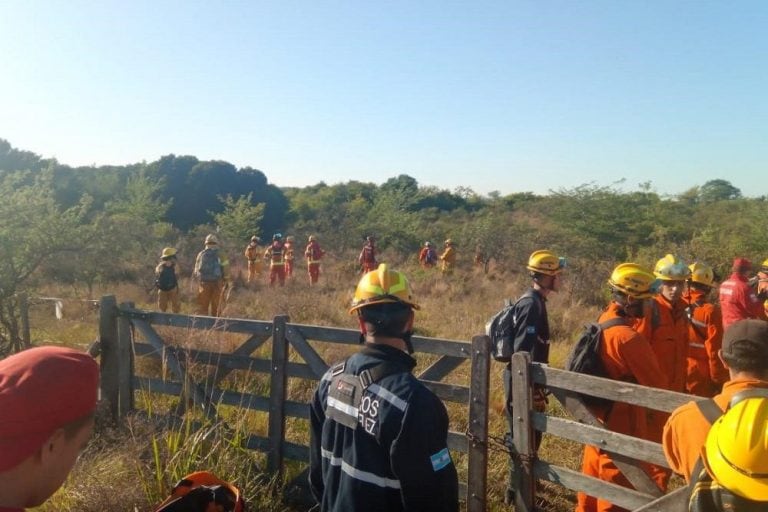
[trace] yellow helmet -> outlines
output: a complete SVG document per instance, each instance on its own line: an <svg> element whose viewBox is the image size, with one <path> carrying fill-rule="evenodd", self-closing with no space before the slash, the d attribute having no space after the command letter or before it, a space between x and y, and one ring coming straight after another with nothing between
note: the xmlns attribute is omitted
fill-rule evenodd
<svg viewBox="0 0 768 512"><path fill-rule="evenodd" d="M705 445L706 453L704 461L708 471L723 487L744 498L761 502L768 499L768 396L747 398L736 403L713 424L707 436Z"/></svg>
<svg viewBox="0 0 768 512"><path fill-rule="evenodd" d="M760 272L767 273L768 273L768 259L767 259L762 262Z"/></svg>
<svg viewBox="0 0 768 512"><path fill-rule="evenodd" d="M686 280L691 276L691 271L686 265L678 256L672 254L668 254L657 261L653 273L658 279L666 281L677 281Z"/></svg>
<svg viewBox="0 0 768 512"><path fill-rule="evenodd" d="M294 241L294 237L291 235L289 235L285 237L286 242L292 242Z"/></svg>
<svg viewBox="0 0 768 512"><path fill-rule="evenodd" d="M711 288L714 284L714 274L712 268L704 263L695 262L689 266L691 275L689 279L693 282L702 284Z"/></svg>
<svg viewBox="0 0 768 512"><path fill-rule="evenodd" d="M403 273L388 269L386 264L382 263L376 269L365 274L359 281L349 310L350 314L360 308L375 304L400 302L414 309L420 309L419 305L413 302L408 281Z"/></svg>
<svg viewBox="0 0 768 512"><path fill-rule="evenodd" d="M565 258L556 256L555 254L547 250L539 250L532 253L529 258L528 263L526 267L529 271L549 275L555 275L561 272L566 267Z"/></svg>
<svg viewBox="0 0 768 512"><path fill-rule="evenodd" d="M169 258L176 255L177 252L175 248L167 247L163 249L161 254L161 258Z"/></svg>
<svg viewBox="0 0 768 512"><path fill-rule="evenodd" d="M314 235L310 235L308 238L308 240L309 242L316 241L316 237Z"/></svg>
<svg viewBox="0 0 768 512"><path fill-rule="evenodd" d="M453 243L452 239L449 238L445 240L444 245L452 245Z"/></svg>
<svg viewBox="0 0 768 512"><path fill-rule="evenodd" d="M215 235L211 234L210 234L206 236L205 241L204 240L205 245L209 245L218 244L218 241Z"/></svg>
<svg viewBox="0 0 768 512"><path fill-rule="evenodd" d="M622 263L615 268L612 273L608 283L613 289L633 297L642 299L651 297L653 294L651 290L656 279L650 271L635 263Z"/></svg>

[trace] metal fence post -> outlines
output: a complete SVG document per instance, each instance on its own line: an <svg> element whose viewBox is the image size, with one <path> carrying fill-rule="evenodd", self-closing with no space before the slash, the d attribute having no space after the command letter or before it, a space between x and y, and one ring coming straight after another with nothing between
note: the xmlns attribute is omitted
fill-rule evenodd
<svg viewBox="0 0 768 512"><path fill-rule="evenodd" d="M511 380L513 403L512 407L513 417L513 440L516 452L515 458L517 485L516 484L515 508L516 512L534 512L535 481L533 475L533 463L535 455L535 438L531 422L532 396L530 366L531 358L528 352L519 352L512 355L511 366Z"/></svg>
<svg viewBox="0 0 768 512"><path fill-rule="evenodd" d="M275 474L278 482L282 482L283 470L285 427L285 402L287 398L287 374L288 352L288 341L286 337L286 325L289 320L289 316L276 316L273 321L273 331L269 405L268 436L270 444L267 454L267 471L271 474Z"/></svg>
<svg viewBox="0 0 768 512"><path fill-rule="evenodd" d="M468 436L469 440L468 465L467 512L485 512L486 508L488 445L488 409L489 387L490 353L489 354L490 341L487 336L475 336L472 340L472 350L469 401L469 415Z"/></svg>
<svg viewBox="0 0 768 512"><path fill-rule="evenodd" d="M18 303L20 318L22 348L29 348L31 344L31 340L29 316L29 305L27 293L20 293L18 296Z"/></svg>

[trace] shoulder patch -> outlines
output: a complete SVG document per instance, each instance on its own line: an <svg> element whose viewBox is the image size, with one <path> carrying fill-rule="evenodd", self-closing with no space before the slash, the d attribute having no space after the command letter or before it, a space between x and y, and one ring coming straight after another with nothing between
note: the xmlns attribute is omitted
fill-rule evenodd
<svg viewBox="0 0 768 512"><path fill-rule="evenodd" d="M433 471L436 472L444 468L452 463L451 457L449 452L447 448L443 448L443 449L436 453L430 456L431 463L433 468Z"/></svg>

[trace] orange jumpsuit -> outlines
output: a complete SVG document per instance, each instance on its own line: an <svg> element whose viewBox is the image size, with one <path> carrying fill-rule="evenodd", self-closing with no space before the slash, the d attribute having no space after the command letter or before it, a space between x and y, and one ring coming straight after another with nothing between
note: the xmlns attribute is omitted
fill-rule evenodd
<svg viewBox="0 0 768 512"><path fill-rule="evenodd" d="M293 274L294 253L293 246L293 242L287 240L284 245L285 255L285 273L286 277L290 278Z"/></svg>
<svg viewBox="0 0 768 512"><path fill-rule="evenodd" d="M366 273L377 269L376 252L375 246L373 242L367 241L363 247L359 255L358 260L359 264L361 265L362 273Z"/></svg>
<svg viewBox="0 0 768 512"><path fill-rule="evenodd" d="M688 329L689 323L685 313L686 303L681 299L674 306L660 294L652 299L648 309L639 324L638 331L644 334L649 340L657 361L668 382L666 389L678 392L685 393L686 389L688 344ZM660 443L664 426L670 414L659 411L648 410L648 440ZM666 485L671 474L668 469L658 466L650 465L653 477L662 491L666 491Z"/></svg>
<svg viewBox="0 0 768 512"><path fill-rule="evenodd" d="M616 325L605 330L600 355L608 376L614 380L638 383L642 385L659 388L667 387L666 377L657 363L650 345L646 338L628 325ZM596 416L609 430L641 438L647 438L647 409L616 401L609 410L593 410ZM582 472L605 481L631 488L632 486L611 460L608 454L593 446L586 445L584 449ZM606 501L579 492L576 512L615 511L625 510ZM612 303L600 317L599 323L621 316L619 304Z"/></svg>
<svg viewBox="0 0 768 512"><path fill-rule="evenodd" d="M679 407L671 415L664 428L662 445L667 460L673 470L684 477L686 481L690 481L691 474L704 445L710 426L693 401ZM725 383L721 393L712 397L717 405L724 410L734 395L739 392L751 388L768 388L768 381L749 379L736 379Z"/></svg>
<svg viewBox="0 0 768 512"><path fill-rule="evenodd" d="M723 332L722 319L719 307L710 303L706 302L706 293L695 289L690 289L686 296L690 313L689 324L689 352L688 350L686 389L689 393L701 396L711 397L718 393L724 382L728 380L728 372L720 360L718 354L721 348Z"/></svg>
<svg viewBox="0 0 768 512"><path fill-rule="evenodd" d="M306 247L304 255L307 260L308 271L309 277L310 285L316 284L318 281L320 273L320 261L325 253L321 248L317 241L310 241Z"/></svg>
<svg viewBox="0 0 768 512"><path fill-rule="evenodd" d="M269 283L270 287L274 286L276 280L279 282L280 286L284 286L285 282L285 270L284 249L284 245L282 242L275 240L266 250L263 256L270 261L270 266Z"/></svg>
<svg viewBox="0 0 768 512"><path fill-rule="evenodd" d="M261 259L261 254L258 245L254 242L249 243L244 252L246 258L248 263L248 275L247 282L255 281L259 277L261 276L263 265Z"/></svg>
<svg viewBox="0 0 768 512"><path fill-rule="evenodd" d="M456 252L453 246L448 245L445 249L443 253L438 257L442 262L441 271L445 274L452 274L455 265L456 257Z"/></svg>

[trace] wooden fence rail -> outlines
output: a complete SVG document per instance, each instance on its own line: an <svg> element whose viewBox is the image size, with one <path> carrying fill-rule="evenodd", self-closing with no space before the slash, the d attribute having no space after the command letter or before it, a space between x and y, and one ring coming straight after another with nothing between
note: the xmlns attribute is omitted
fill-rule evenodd
<svg viewBox="0 0 768 512"><path fill-rule="evenodd" d="M590 412L578 395L583 394L632 404L663 412L671 412L679 406L697 398L690 395L644 387L639 385L568 372L532 362L529 353L516 353L512 359L512 378L514 422L514 440L518 481L515 507L517 512L534 512L535 479L554 482L570 489L608 500L617 505L636 512L668 512L674 510L686 510L687 489L682 488L664 496L641 468L640 460L669 468L660 444L607 430ZM594 446L611 454L613 461L636 489L630 489L599 480L537 458L534 448L534 430ZM573 419L561 418L533 411L531 405L533 384L546 386L570 414Z"/></svg>
<svg viewBox="0 0 768 512"><path fill-rule="evenodd" d="M179 315L141 310L128 303L118 305L115 296L104 296L100 303L101 396L108 401L112 413L118 421L134 409L134 395L137 390L179 396L178 414L190 405L210 418L220 420L219 407L233 406L268 413L267 436L248 434L242 442L245 447L266 453L266 470L281 479L285 459L307 462L310 454L307 445L286 441L286 422L288 418L309 419L309 404L290 399L288 379L295 378L319 381L329 365L309 342L358 345L359 331L290 323L287 316L276 316L272 322ZM451 450L467 453L469 482L460 484L460 492L466 499L468 512L480 512L486 509L489 358L487 337L479 336L468 342L413 336L415 352L439 355L438 359L419 375L420 380L443 400L468 405L467 432L449 431L448 443ZM168 344L156 330L157 326L247 335L245 341L230 353L194 349ZM218 388L225 376L237 370L269 374L269 394L264 396ZM173 379L136 375L134 362L136 357L160 359L172 375ZM470 387L441 382L468 359L470 360ZM261 359L251 355L271 338L271 359ZM202 366L208 369L205 379L194 378Z"/></svg>

